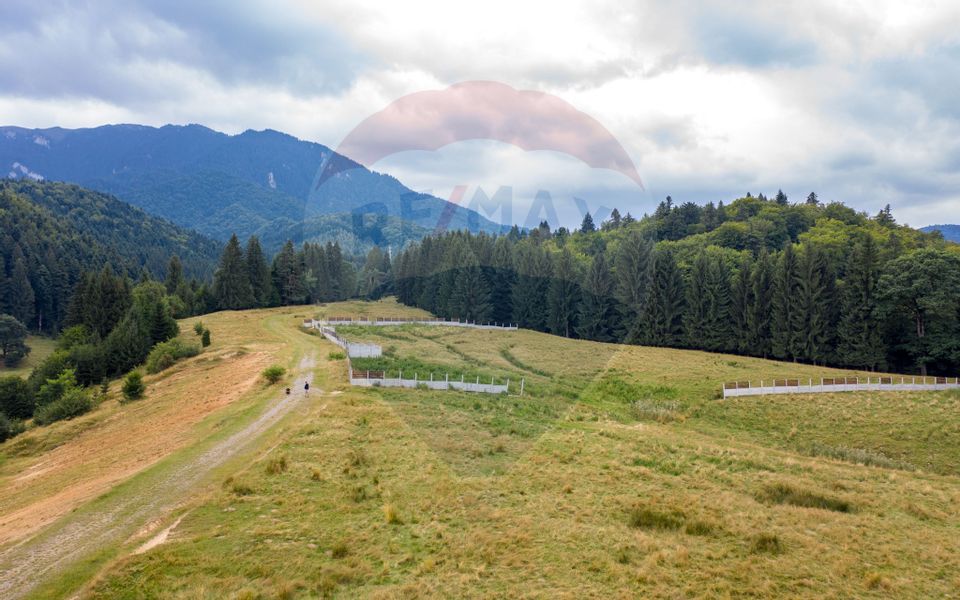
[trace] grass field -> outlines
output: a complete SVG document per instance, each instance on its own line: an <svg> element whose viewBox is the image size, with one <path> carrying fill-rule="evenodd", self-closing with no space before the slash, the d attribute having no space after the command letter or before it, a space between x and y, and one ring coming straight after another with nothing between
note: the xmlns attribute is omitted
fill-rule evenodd
<svg viewBox="0 0 960 600"><path fill-rule="evenodd" d="M244 322L220 336L269 360L315 348L322 392L266 439L251 460L232 463L149 531L170 533L143 553L135 552L155 533L130 536L94 565L53 578L35 595L105 598L512 597L663 597L950 598L960 596L960 395L948 393L862 393L717 399L722 381L842 373L821 368L707 353L572 341L527 331L498 332L429 327L337 328L348 339L382 344L391 361L526 380L524 396L347 387L345 360L335 358L333 344L297 329L297 317L323 315L412 316L420 312L383 302L239 313ZM198 440L254 402L251 390L184 430ZM88 428L66 424L58 434L67 446L103 427L116 407L95 410ZM0 467L0 482L10 481L54 451L38 444L32 459L10 457ZM199 356L177 369L187 387L206 378ZM217 392L191 393L171 389L169 403L180 393L194 400ZM204 317L217 336L222 316ZM36 494L53 494L56 483ZM224 366L243 359L223 357Z"/></svg>
<svg viewBox="0 0 960 600"><path fill-rule="evenodd" d="M40 363L50 355L54 350L56 346L56 342L51 338L36 336L28 336L26 344L31 350L29 354L15 367L6 367L0 360L0 377L12 375L27 377L36 365Z"/></svg>

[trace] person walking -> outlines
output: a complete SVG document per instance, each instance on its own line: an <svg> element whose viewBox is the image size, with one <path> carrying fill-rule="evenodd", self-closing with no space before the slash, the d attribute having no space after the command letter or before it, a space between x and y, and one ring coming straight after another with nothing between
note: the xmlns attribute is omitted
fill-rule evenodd
<svg viewBox="0 0 960 600"><path fill-rule="evenodd" d="M306 395L308 395L310 386L309 383L310 382L305 382L304 387L305 396Z"/></svg>

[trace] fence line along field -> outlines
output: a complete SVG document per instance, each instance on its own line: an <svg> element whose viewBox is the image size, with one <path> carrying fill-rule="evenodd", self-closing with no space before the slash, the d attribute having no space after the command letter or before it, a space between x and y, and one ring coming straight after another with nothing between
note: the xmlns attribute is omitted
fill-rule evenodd
<svg viewBox="0 0 960 600"><path fill-rule="evenodd" d="M301 409L280 422L245 459L231 462L145 532L118 541L87 562L52 575L36 593L50 597L427 597L797 597L934 598L960 595L960 423L957 391L855 392L722 398L724 381L866 377L872 374L702 352L577 341L524 330L479 330L408 323L373 327L338 324L335 331L351 342L380 345L383 355L355 360L379 361L384 370L447 371L462 378L526 379L525 396L349 386L346 353L302 322L341 315L428 319L428 314L384 301L258 311L233 332L236 348L254 348L275 360L269 338L316 355L315 381ZM44 459L40 448L30 463L14 463L7 444L2 476L10 482ZM209 427L254 417L264 405L251 402L245 412L212 412ZM184 386L196 385L210 375L199 368L200 356L179 367ZM64 444L73 444L105 426L93 421L87 430L59 429ZM236 365L244 356L221 356L222 365ZM113 494L136 493L136 480ZM164 539L137 553L159 531Z"/></svg>

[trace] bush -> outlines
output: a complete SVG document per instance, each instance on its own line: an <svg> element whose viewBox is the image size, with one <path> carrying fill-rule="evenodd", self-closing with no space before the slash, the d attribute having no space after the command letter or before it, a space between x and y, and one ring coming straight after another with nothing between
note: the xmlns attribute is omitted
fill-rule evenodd
<svg viewBox="0 0 960 600"><path fill-rule="evenodd" d="M211 336L210 331L205 329L202 334L201 339L201 343L204 348L210 346L211 342Z"/></svg>
<svg viewBox="0 0 960 600"><path fill-rule="evenodd" d="M146 361L146 371L151 374L157 373L170 367L178 360L185 358L196 356L200 351L200 347L194 344L187 344L178 339L173 339L168 341L156 344L150 352Z"/></svg>
<svg viewBox="0 0 960 600"><path fill-rule="evenodd" d="M328 359L332 361L341 360L345 359L346 357L345 353L341 351L333 351L328 354Z"/></svg>
<svg viewBox="0 0 960 600"><path fill-rule="evenodd" d="M84 390L77 388L71 388L62 397L55 401L38 408L34 416L34 422L40 425L47 425L56 421L72 419L90 411L93 407L90 397Z"/></svg>
<svg viewBox="0 0 960 600"><path fill-rule="evenodd" d="M263 371L262 374L263 378L270 384L275 384L286 374L286 370L284 367L277 365L272 365Z"/></svg>
<svg viewBox="0 0 960 600"><path fill-rule="evenodd" d="M78 388L74 369L65 369L56 376L45 381L40 387L36 395L36 404L40 407L57 402L70 391Z"/></svg>
<svg viewBox="0 0 960 600"><path fill-rule="evenodd" d="M0 442L1 442L20 434L26 429L22 421L10 419L4 413L0 412Z"/></svg>
<svg viewBox="0 0 960 600"><path fill-rule="evenodd" d="M26 381L16 376L0 377L0 412L12 419L25 419L31 417L35 408L35 401L33 393Z"/></svg>
<svg viewBox="0 0 960 600"><path fill-rule="evenodd" d="M282 455L278 457L271 457L267 462L265 469L267 474L273 475L282 473L286 471L288 467L286 456Z"/></svg>
<svg viewBox="0 0 960 600"><path fill-rule="evenodd" d="M850 503L844 500L821 495L806 490L802 490L785 483L777 483L766 486L757 496L758 501L779 504L787 504L799 507L822 509L846 513L852 510Z"/></svg>
<svg viewBox="0 0 960 600"><path fill-rule="evenodd" d="M201 336L206 329L202 321L198 321L194 324L193 329L196 335Z"/></svg>
<svg viewBox="0 0 960 600"><path fill-rule="evenodd" d="M142 398L146 388L142 375L139 371L131 371L127 376L122 387L122 393L126 401L133 401Z"/></svg>

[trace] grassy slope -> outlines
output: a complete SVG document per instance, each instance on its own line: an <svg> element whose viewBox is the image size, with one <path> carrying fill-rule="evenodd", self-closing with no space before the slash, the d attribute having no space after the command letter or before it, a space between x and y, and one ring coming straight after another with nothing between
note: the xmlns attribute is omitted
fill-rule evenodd
<svg viewBox="0 0 960 600"><path fill-rule="evenodd" d="M856 394L715 400L721 382L732 379L822 375L825 369L704 353L575 342L526 331L503 333L406 327L353 333L426 363L526 378L528 395L523 398L414 390L352 389L313 405L259 461L234 469L221 487L194 503L165 545L117 561L85 592L92 597L138 597L489 596L639 596L946 597L960 594L960 478L960 432L955 417L960 400L956 394ZM878 468L807 455L822 447L864 449L923 470ZM399 307L326 306L327 314L413 314ZM844 512L795 505L812 504L847 508ZM329 376L343 379L343 361Z"/></svg>
<svg viewBox="0 0 960 600"><path fill-rule="evenodd" d="M53 352L56 346L56 342L49 338L30 335L25 342L31 351L16 367L6 367L0 360L0 377L12 375L27 377L36 365L40 363Z"/></svg>

